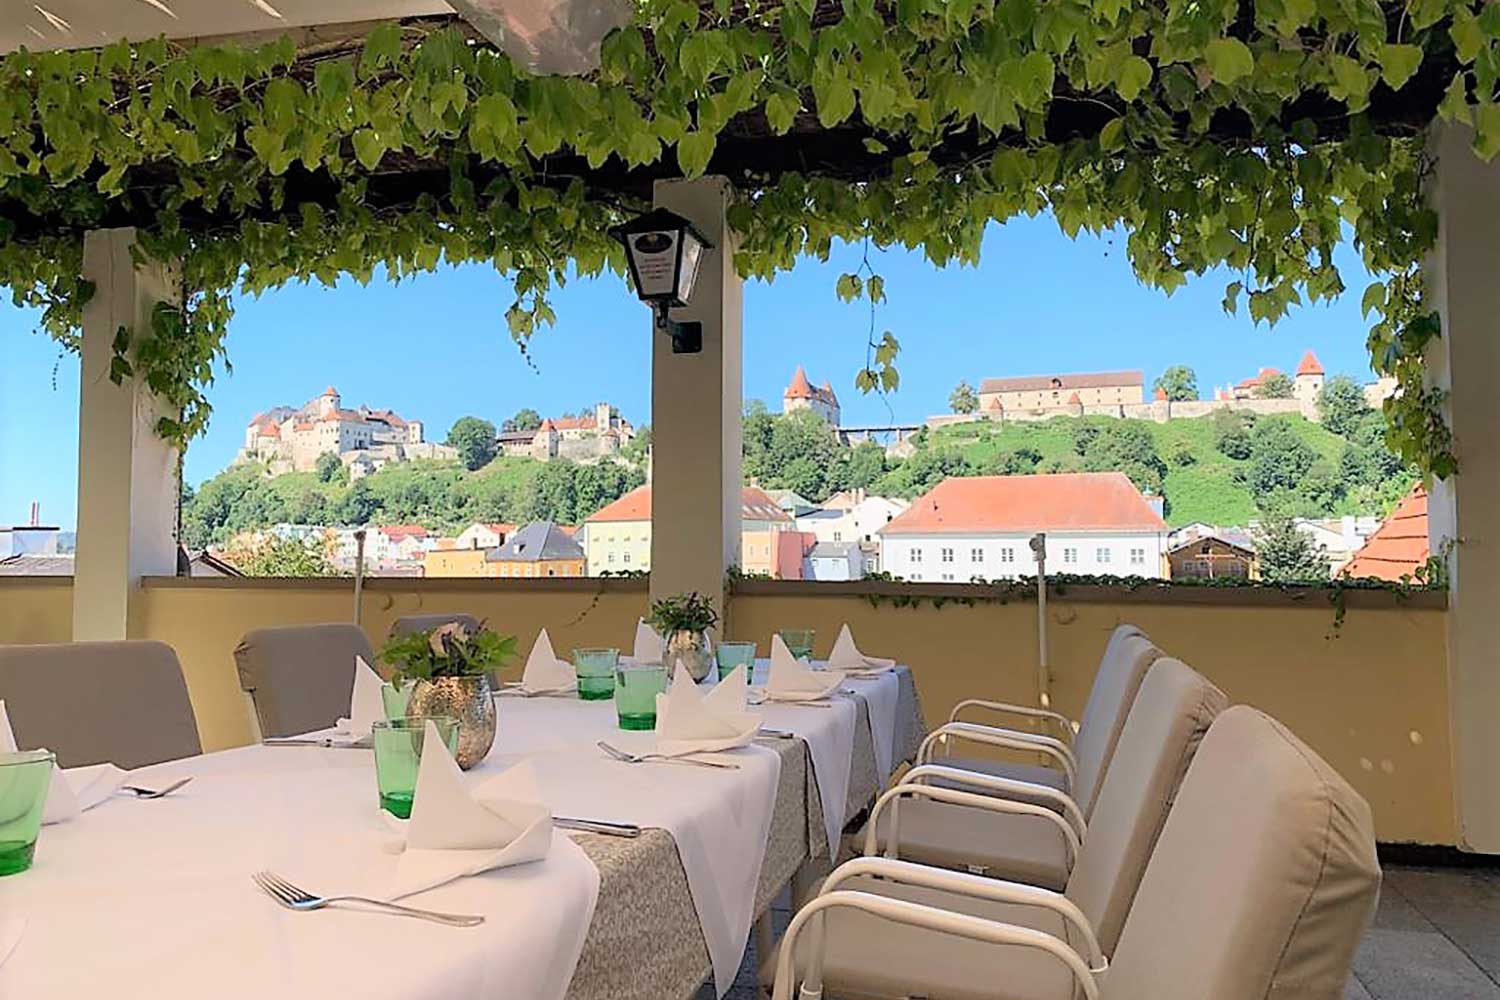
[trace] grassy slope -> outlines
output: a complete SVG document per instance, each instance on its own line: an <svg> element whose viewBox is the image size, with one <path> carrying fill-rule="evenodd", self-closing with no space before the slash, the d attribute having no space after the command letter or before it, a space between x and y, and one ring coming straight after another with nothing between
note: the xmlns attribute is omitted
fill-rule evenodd
<svg viewBox="0 0 1500 1000"><path fill-rule="evenodd" d="M1233 481L1233 471L1249 463L1230 459L1215 448L1213 428L1209 418L1173 419L1163 424L1143 422L1155 438L1158 452L1168 464L1165 491L1169 508L1167 519L1174 527L1197 521L1226 525L1242 525L1258 515L1249 490ZM934 432L932 442L955 444L971 462L981 465L996 454L1029 446L1043 455L1043 463L1073 454L1073 431L1077 418L1061 417L1043 422L1029 423L954 425ZM1298 415L1272 418L1287 421L1305 443L1336 466L1345 445L1341 438ZM1189 466L1174 465L1170 458L1178 449L1185 442L1196 461Z"/></svg>

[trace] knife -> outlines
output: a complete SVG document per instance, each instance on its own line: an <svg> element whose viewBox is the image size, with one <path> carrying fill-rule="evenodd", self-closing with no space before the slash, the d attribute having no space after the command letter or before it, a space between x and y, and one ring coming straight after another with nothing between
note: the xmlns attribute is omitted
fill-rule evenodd
<svg viewBox="0 0 1500 1000"><path fill-rule="evenodd" d="M639 826L632 824L621 824L602 821L553 816L554 826L572 830L629 838L639 837L642 831Z"/></svg>

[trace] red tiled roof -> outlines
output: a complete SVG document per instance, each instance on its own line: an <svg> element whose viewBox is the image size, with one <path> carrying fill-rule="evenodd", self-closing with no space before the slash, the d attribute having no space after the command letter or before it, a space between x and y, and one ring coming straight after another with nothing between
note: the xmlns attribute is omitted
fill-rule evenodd
<svg viewBox="0 0 1500 1000"><path fill-rule="evenodd" d="M1144 373L1138 370L990 378L983 379L979 392L987 394L1005 392L1094 388L1143 385Z"/></svg>
<svg viewBox="0 0 1500 1000"><path fill-rule="evenodd" d="M1413 576L1429 557L1428 498L1424 487L1419 482L1392 513L1368 539L1344 568L1341 574L1350 577L1373 577L1397 582L1404 576Z"/></svg>
<svg viewBox="0 0 1500 1000"><path fill-rule="evenodd" d="M1168 396L1165 390L1159 387L1154 390L1153 399L1157 401L1164 401L1168 400Z"/></svg>
<svg viewBox="0 0 1500 1000"><path fill-rule="evenodd" d="M564 417L550 420L551 425L558 430L585 429L593 429L597 423L593 416L583 417Z"/></svg>
<svg viewBox="0 0 1500 1000"><path fill-rule="evenodd" d="M422 538L428 535L427 529L421 525L408 524L404 525L394 525L380 526L375 529L393 540L399 540L405 537L413 537Z"/></svg>
<svg viewBox="0 0 1500 1000"><path fill-rule="evenodd" d="M321 395L323 397L340 395L333 386L329 385Z"/></svg>
<svg viewBox="0 0 1500 1000"><path fill-rule="evenodd" d="M585 523L643 521L650 520L652 515L651 496L651 486L645 485L630 491L585 519ZM741 513L742 518L752 520L789 522L793 520L772 498L759 488L746 486L741 489L742 506Z"/></svg>
<svg viewBox="0 0 1500 1000"><path fill-rule="evenodd" d="M1324 370L1313 351L1310 349L1305 352L1296 371L1297 376L1310 375L1324 375Z"/></svg>
<svg viewBox="0 0 1500 1000"><path fill-rule="evenodd" d="M1068 403L1071 405L1081 405L1081 399L1078 393L1075 391L1069 396Z"/></svg>
<svg viewBox="0 0 1500 1000"><path fill-rule="evenodd" d="M804 366L799 365L796 369L791 383L784 392L785 398L812 398L813 391L805 372Z"/></svg>
<svg viewBox="0 0 1500 1000"><path fill-rule="evenodd" d="M1270 377L1283 374L1278 369L1266 367L1262 367L1256 375L1245 379L1237 384L1237 388L1252 388L1258 386Z"/></svg>
<svg viewBox="0 0 1500 1000"><path fill-rule="evenodd" d="M551 419L544 419L538 428L538 432L555 430L556 426Z"/></svg>
<svg viewBox="0 0 1500 1000"><path fill-rule="evenodd" d="M1167 532L1167 526L1125 474L1116 472L1013 476L957 477L947 479L922 496L881 530L883 534L926 533L1002 533L1047 530L1109 530Z"/></svg>

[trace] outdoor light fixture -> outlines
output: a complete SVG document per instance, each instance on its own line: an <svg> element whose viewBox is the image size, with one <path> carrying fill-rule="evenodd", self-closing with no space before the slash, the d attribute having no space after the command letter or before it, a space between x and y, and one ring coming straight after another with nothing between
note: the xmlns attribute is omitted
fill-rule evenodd
<svg viewBox="0 0 1500 1000"><path fill-rule="evenodd" d="M704 254L713 247L686 219L665 209L656 209L629 222L612 228L610 232L625 248L632 278L639 298L653 308L656 328L671 335L674 353L699 353L702 345L702 325L698 322L675 322L668 317L669 308L685 306L690 298Z"/></svg>

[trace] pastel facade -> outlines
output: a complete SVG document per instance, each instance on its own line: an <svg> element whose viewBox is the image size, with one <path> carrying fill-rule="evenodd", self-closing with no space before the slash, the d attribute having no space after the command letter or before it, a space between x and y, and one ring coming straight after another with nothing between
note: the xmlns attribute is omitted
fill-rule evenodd
<svg viewBox="0 0 1500 1000"><path fill-rule="evenodd" d="M246 428L244 444L233 463L263 462L273 475L291 471L312 471L323 454L332 453L348 466L356 478L389 462L421 458L453 458L452 449L425 441L422 422L405 420L392 410L376 410L362 405L358 410L343 409L339 392L330 385L321 395L295 409L281 405L254 417Z"/></svg>
<svg viewBox="0 0 1500 1000"><path fill-rule="evenodd" d="M1027 376L983 379L979 392L979 408L981 414L1038 411L1063 411L1094 406L1114 407L1138 404L1145 402L1143 371L1125 371Z"/></svg>

